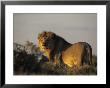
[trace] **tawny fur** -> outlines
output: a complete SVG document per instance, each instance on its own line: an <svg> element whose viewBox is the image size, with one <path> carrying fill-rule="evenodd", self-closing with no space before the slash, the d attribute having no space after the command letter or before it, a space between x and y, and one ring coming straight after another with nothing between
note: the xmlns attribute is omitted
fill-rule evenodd
<svg viewBox="0 0 110 88"><path fill-rule="evenodd" d="M38 39L38 44L40 48L40 49L49 60L50 61L54 62L56 64L60 61L61 61L65 64L70 67L76 66L78 67L84 64L84 63L86 64L90 64L88 65L92 64L92 49L90 45L88 43L84 42L80 42L73 44L68 43L68 42L61 37L52 32L41 32L43 33L39 34Z"/></svg>

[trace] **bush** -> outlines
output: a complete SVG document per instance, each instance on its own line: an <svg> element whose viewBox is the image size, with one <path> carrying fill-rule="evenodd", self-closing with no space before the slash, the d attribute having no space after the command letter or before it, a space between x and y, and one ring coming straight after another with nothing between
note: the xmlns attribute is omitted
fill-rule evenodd
<svg viewBox="0 0 110 88"><path fill-rule="evenodd" d="M62 64L58 64L56 65L50 62L48 62L47 58L44 56L43 55L42 60L38 61L36 60L34 55L28 54L24 51L20 52L18 52L14 51L14 74L17 75L96 75L97 73L97 58L94 54L93 59L93 64L90 66L86 65L82 66L78 69L69 68L67 65Z"/></svg>

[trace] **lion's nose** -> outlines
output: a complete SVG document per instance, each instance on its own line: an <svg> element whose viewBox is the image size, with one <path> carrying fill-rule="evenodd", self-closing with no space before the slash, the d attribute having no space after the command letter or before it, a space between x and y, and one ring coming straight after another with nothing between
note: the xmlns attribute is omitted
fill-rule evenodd
<svg viewBox="0 0 110 88"><path fill-rule="evenodd" d="M43 45L44 46L46 46L45 42Z"/></svg>

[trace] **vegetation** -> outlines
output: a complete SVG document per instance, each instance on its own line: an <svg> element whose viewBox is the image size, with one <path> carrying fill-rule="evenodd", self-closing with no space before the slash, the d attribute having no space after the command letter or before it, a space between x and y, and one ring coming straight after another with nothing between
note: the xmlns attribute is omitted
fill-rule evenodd
<svg viewBox="0 0 110 88"><path fill-rule="evenodd" d="M38 47L37 47L32 43L28 41L26 45L25 43L25 46L27 48L25 48L21 50L17 48L18 49L14 49L14 75L96 75L97 73L97 58L94 54L93 57L93 64L90 66L86 65L82 66L78 69L69 68L69 67L63 64L59 64L55 65L53 63L49 62L48 61L46 57L42 55L42 53L40 52ZM22 46L20 45L21 47L25 47L24 46ZM18 45L20 44L16 44Z"/></svg>

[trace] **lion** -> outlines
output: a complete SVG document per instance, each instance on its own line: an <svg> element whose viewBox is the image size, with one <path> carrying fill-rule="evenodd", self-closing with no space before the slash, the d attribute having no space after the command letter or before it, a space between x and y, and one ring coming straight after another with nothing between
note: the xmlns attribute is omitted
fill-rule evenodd
<svg viewBox="0 0 110 88"><path fill-rule="evenodd" d="M92 48L88 43L84 42L79 42L72 44L68 42L63 38L59 36L52 32L49 32L45 31L41 33L38 36L38 45L40 49L48 59L48 61L52 62L56 64L59 63L63 63L68 66L71 67L75 66L79 67L83 65L84 64L86 64L91 65L92 63Z"/></svg>

